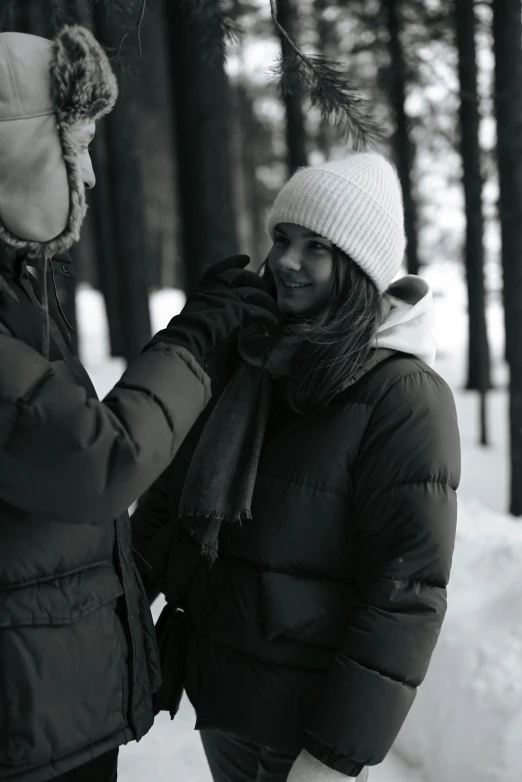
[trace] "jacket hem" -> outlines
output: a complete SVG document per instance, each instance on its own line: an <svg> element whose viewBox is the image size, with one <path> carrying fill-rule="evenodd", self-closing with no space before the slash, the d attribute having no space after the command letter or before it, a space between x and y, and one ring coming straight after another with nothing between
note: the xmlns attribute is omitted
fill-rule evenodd
<svg viewBox="0 0 522 782"><path fill-rule="evenodd" d="M330 747L325 746L317 739L309 734L305 734L304 745L304 749L317 760L332 769L347 776L356 777L363 771L365 764L355 762L346 756Z"/></svg>

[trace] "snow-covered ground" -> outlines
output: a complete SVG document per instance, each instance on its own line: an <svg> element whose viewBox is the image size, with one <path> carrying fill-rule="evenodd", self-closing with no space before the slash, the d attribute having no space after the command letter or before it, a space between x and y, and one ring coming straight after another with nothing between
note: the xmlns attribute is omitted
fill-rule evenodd
<svg viewBox="0 0 522 782"><path fill-rule="evenodd" d="M392 752L385 762L371 772L371 782L518 782L522 781L522 562L522 524L504 514L507 503L507 457L505 371L502 361L503 327L501 304L492 300L488 314L497 388L490 396L489 408L491 443L485 450L478 446L478 402L476 395L464 392L466 335L465 296L461 276L453 264L430 267L425 274L434 288L436 308L436 334L439 350L437 369L448 381L455 392L462 437L463 471L459 502L459 523L446 622L426 680ZM185 701L174 722L161 715L152 731L140 743L127 746L121 751L120 774L122 782L173 782L210 782L190 705ZM103 309L98 293L82 286L78 296L82 355L102 397L118 379L123 369L123 362L106 358L107 337ZM151 297L151 313L154 329L162 327L182 306L184 296L177 291L160 291Z"/></svg>

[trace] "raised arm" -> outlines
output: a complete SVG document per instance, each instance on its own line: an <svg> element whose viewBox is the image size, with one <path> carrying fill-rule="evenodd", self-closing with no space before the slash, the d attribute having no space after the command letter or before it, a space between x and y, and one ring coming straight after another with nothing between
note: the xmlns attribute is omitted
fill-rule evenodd
<svg viewBox="0 0 522 782"><path fill-rule="evenodd" d="M166 468L209 399L210 383L204 370L209 352L234 332L246 318L275 320L275 305L258 276L243 270L249 259L244 256L228 259L209 270L181 313L153 338L138 360L129 367L120 381L102 402L88 398L83 388L57 376L47 361L36 351L2 330L0 336L0 500L22 510L70 523L102 523L124 511Z"/></svg>
<svg viewBox="0 0 522 782"><path fill-rule="evenodd" d="M57 376L43 357L13 337L0 335L0 352L3 368L0 381L0 500L23 510L69 523L103 523L124 511L167 465L206 404L210 394L208 378L186 348L157 344L146 352L124 374L120 381L102 402L88 398L84 389Z"/></svg>

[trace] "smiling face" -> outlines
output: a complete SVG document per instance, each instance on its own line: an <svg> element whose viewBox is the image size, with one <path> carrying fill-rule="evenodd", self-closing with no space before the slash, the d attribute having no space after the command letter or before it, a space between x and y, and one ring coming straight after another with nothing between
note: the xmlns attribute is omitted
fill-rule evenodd
<svg viewBox="0 0 522 782"><path fill-rule="evenodd" d="M78 122L71 130L72 137L78 150L78 160L80 167L82 178L86 188L91 189L95 186L96 180L89 151L89 147L95 136L96 127L94 122Z"/></svg>
<svg viewBox="0 0 522 782"><path fill-rule="evenodd" d="M268 258L268 266L275 280L278 307L284 314L305 316L318 314L325 308L330 297L334 264L332 243L314 232L296 224L282 223L276 226L274 243Z"/></svg>

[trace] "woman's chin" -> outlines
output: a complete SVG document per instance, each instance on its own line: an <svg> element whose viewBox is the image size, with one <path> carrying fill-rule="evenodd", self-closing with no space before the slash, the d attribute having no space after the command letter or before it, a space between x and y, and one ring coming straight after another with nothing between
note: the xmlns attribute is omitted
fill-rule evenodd
<svg viewBox="0 0 522 782"><path fill-rule="evenodd" d="M295 305L284 298L279 296L277 299L277 303L278 307L282 313L286 314L291 313L295 311Z"/></svg>
<svg viewBox="0 0 522 782"><path fill-rule="evenodd" d="M300 302L297 297L293 297L279 294L277 298L277 305L281 312L286 315L301 314L306 314L307 307L304 301Z"/></svg>
<svg viewBox="0 0 522 782"><path fill-rule="evenodd" d="M291 317L306 316L307 314L307 309L305 306L304 308L292 303L287 302L283 302L278 305L281 312L284 315L291 318Z"/></svg>
<svg viewBox="0 0 522 782"><path fill-rule="evenodd" d="M304 318L312 316L317 313L318 308L309 302L308 303L295 301L290 301L282 296L280 301L279 297L277 303L281 312L287 317L299 317Z"/></svg>

